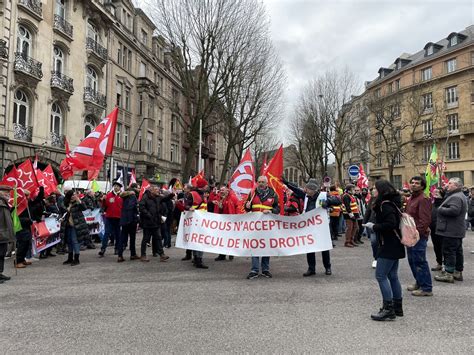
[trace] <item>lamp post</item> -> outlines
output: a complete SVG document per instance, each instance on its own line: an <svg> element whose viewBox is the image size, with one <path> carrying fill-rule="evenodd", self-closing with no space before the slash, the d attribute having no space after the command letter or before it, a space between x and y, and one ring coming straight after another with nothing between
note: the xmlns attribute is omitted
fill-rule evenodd
<svg viewBox="0 0 474 355"><path fill-rule="evenodd" d="M133 148L135 142L139 132L141 132L141 129L147 117L143 117L137 130L132 141L129 151L128 157L126 163L126 169L127 177L125 180L126 183L128 176L128 169L132 152Z"/></svg>

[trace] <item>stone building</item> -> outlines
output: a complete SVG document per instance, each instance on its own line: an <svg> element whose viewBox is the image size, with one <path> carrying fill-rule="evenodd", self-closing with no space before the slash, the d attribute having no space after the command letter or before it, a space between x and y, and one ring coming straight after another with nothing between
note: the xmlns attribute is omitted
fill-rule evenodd
<svg viewBox="0 0 474 355"><path fill-rule="evenodd" d="M169 60L165 40L156 34L155 25L141 9L135 8L130 0L57 0L45 2L38 0L15 0L11 2L0 0L2 26L0 31L0 116L1 170L38 154L41 165L51 163L56 170L64 156L64 137L73 148L98 124L101 118L115 107L120 107L116 133L114 155L109 159L100 177L104 180L106 173L116 177L118 170L136 169L137 177L158 177L165 182L174 176L180 176L185 132L176 115L184 106L179 79ZM216 153L217 131L207 135L203 150L209 158Z"/></svg>
<svg viewBox="0 0 474 355"><path fill-rule="evenodd" d="M367 120L370 126L369 165L369 177L373 180L380 178L389 178L392 169L392 181L398 188L413 175L424 174L433 144L436 143L440 160L444 162L446 177L461 177L466 185L474 185L474 26L470 26L459 32L453 32L437 42L429 42L419 51L413 54L403 54L387 67L380 68L376 79L366 84L366 90L357 101L368 111ZM346 155L345 164L363 159L357 156Z"/></svg>

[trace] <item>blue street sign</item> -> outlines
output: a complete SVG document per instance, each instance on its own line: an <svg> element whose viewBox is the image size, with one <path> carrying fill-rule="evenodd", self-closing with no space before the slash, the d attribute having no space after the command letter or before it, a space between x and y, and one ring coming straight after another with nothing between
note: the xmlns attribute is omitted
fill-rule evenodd
<svg viewBox="0 0 474 355"><path fill-rule="evenodd" d="M359 173L359 166L357 165L351 165L350 167L349 165L348 172L349 176L352 178L358 177Z"/></svg>

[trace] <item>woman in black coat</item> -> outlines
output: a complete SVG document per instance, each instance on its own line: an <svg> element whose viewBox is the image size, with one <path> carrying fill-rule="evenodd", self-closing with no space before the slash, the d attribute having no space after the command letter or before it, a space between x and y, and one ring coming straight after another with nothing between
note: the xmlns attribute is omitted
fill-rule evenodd
<svg viewBox="0 0 474 355"><path fill-rule="evenodd" d="M79 264L80 246L81 242L89 236L89 229L85 220L83 213L82 213L86 208L81 201L78 193L71 190L66 193L64 201L64 205L67 211L62 224L61 229L65 229L65 236L68 247L68 259L62 264L66 265L69 264L74 266Z"/></svg>
<svg viewBox="0 0 474 355"><path fill-rule="evenodd" d="M405 258L405 249L400 240L401 233L399 228L400 220L401 197L391 183L385 180L377 180L375 186L378 195L373 205L376 222L369 222L364 225L376 233L378 244L376 273L375 273L383 298L383 306L378 313L371 316L373 320L381 321L394 319L398 316L403 316L402 303L402 290L398 277L399 259Z"/></svg>

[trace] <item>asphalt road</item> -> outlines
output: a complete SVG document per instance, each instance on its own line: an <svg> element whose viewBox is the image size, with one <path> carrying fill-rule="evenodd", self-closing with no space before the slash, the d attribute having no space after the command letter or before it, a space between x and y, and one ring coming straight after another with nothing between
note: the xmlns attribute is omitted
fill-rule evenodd
<svg viewBox="0 0 474 355"><path fill-rule="evenodd" d="M429 298L416 298L404 292L405 317L392 322L373 322L369 315L380 307L381 298L371 265L370 243L354 249L343 248L341 240L331 253L333 276L324 276L320 254L317 257L317 276L303 279L302 274L306 269L305 256L271 258L271 269L274 279L245 280L250 267L250 259L237 257L234 261L215 262L212 254L204 255L210 270L199 270L180 260L184 251L173 248L167 252L172 258L166 263L160 263L157 257L148 263L128 260L129 252L125 252L126 262L118 264L115 257L109 254L103 259L97 258L97 251L86 251L81 254L81 266L62 266L63 256L39 261L16 275L9 260L5 273L13 276L12 280L0 285L0 353L229 353L406 353L473 353L474 263L474 233L470 232L465 240L465 263L464 282L441 284L435 281L434 296ZM404 287L413 281L406 259L401 262L401 280ZM435 262L431 245L428 251L429 261Z"/></svg>

